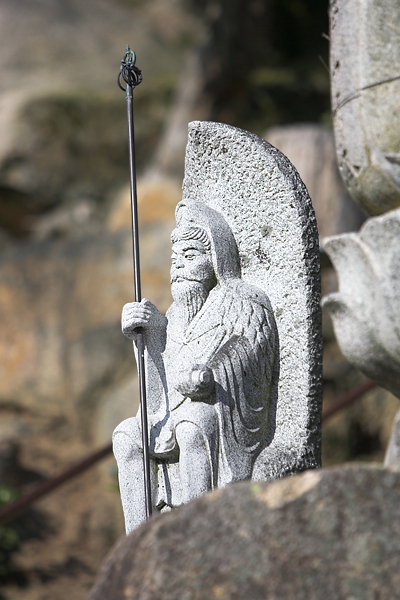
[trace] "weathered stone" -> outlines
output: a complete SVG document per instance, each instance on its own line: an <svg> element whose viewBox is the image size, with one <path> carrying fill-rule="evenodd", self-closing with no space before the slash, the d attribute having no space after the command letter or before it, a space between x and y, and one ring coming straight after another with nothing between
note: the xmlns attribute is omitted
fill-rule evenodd
<svg viewBox="0 0 400 600"><path fill-rule="evenodd" d="M333 133L327 127L317 124L301 124L299 125L278 126L267 130L264 136L266 140L281 151L292 162L306 186L315 211L320 239L329 236L349 231L357 231L366 216L354 202L347 192L339 173L337 165Z"/></svg>
<svg viewBox="0 0 400 600"><path fill-rule="evenodd" d="M380 217L371 218L364 224L359 233L344 234L325 240L324 246L337 272L339 280L339 292L326 296L323 303L332 316L336 337L343 353L350 363L359 368L364 374L400 398L400 330L398 324L398 316L400 308L400 283L398 259L398 250L400 238L400 210L396 209Z"/></svg>
<svg viewBox="0 0 400 600"><path fill-rule="evenodd" d="M173 233L171 279L174 302L165 317L148 301L126 305L123 310L122 328L125 335L136 342L136 329L142 326L146 353L146 373L152 471L158 476L152 491L154 508L165 506L173 507L197 497L209 490L234 481L250 478L255 459L273 434L278 375L279 353L276 326L269 300L260 288L250 287L241 279L239 253L231 231L220 213L199 202L184 200L177 206L177 226ZM143 470L139 420L132 418L120 425L113 434L114 450L119 466L120 487L128 533L145 518L142 486Z"/></svg>
<svg viewBox="0 0 400 600"><path fill-rule="evenodd" d="M120 541L104 564L97 583L88 596L88 600L173 600L177 598L237 600L247 598L254 600L293 598L297 600L316 600L350 598L357 600L391 600L397 597L400 583L400 473L354 463L355 465L309 472L272 483L240 483L217 491L171 513L154 519Z"/></svg>
<svg viewBox="0 0 400 600"><path fill-rule="evenodd" d="M195 122L190 125L182 196L201 201L222 212L231 227L239 248L244 280L264 290L270 299L279 333L280 373L275 433L273 441L257 460L253 473L255 479L270 479L320 464L321 354L320 308L318 299L320 294L318 236L314 213L305 187L292 164L277 150L256 136L226 125Z"/></svg>
<svg viewBox="0 0 400 600"><path fill-rule="evenodd" d="M400 410L397 414L393 424L393 428L386 452L384 462L384 466L387 468L395 468L400 469Z"/></svg>
<svg viewBox="0 0 400 600"><path fill-rule="evenodd" d="M359 205L370 215L380 214L400 205L400 54L400 31L393 24L399 22L400 8L397 0L378 1L372 0L330 0L330 66L333 120L339 168L348 190Z"/></svg>
<svg viewBox="0 0 400 600"><path fill-rule="evenodd" d="M141 326L144 336L151 464L153 508L176 507L212 489L243 479L267 479L319 465L320 355L319 311L315 301L319 291L318 244L315 220L306 190L293 167L279 151L255 136L222 124L194 122L189 128L183 200L176 209L176 228L173 233L171 280L174 301L165 317L149 301L127 304L123 310L122 327L125 335L136 342L136 329ZM145 519L141 430L140 418L132 418L119 425L113 435L115 453L118 463L121 494L128 533ZM274 299L275 315L267 295ZM289 249L290 261L282 247Z"/></svg>

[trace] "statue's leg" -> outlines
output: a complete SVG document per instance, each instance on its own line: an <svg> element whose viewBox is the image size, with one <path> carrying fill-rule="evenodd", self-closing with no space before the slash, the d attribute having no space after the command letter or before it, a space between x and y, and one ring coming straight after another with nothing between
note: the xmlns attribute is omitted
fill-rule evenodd
<svg viewBox="0 0 400 600"><path fill-rule="evenodd" d="M180 450L179 465L180 478L182 491L181 502L186 503L204 494L213 488L213 468L217 468L215 452L214 448L210 446L210 442L204 434L201 428L192 422L186 421L180 421L176 427L176 438Z"/></svg>
<svg viewBox="0 0 400 600"><path fill-rule="evenodd" d="M118 472L121 497L127 534L146 520L144 481L143 454L141 436L141 431L137 419L133 417L122 422L115 430L113 436L113 450L118 466ZM157 466L154 460L150 460L151 485L153 509L157 487Z"/></svg>

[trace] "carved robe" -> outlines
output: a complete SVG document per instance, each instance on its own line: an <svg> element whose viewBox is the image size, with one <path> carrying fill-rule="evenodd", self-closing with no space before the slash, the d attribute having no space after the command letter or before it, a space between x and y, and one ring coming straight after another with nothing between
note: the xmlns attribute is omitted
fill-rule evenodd
<svg viewBox="0 0 400 600"><path fill-rule="evenodd" d="M185 421L195 425L201 430L208 454L212 475L211 488L221 487L231 482L251 478L255 458L273 438L278 382L278 336L273 312L268 298L262 290L246 283L242 280L238 249L230 227L220 213L201 203L183 199L176 210L177 228L195 226L203 228L211 245L212 262L217 284L210 292L202 307L185 328L175 302L170 308L165 318L161 317L151 328L144 331L147 394L150 432L149 439L152 474L158 479L153 491L153 503L158 506L177 506L182 503L179 466L179 449L175 435L177 425ZM120 483L123 502L129 530L137 524L134 516L129 497L132 492L129 463L131 459L130 447L141 448L140 417L135 417L124 422L114 431L115 451L121 450L119 461ZM183 396L176 388L199 364L212 370L215 383L214 389L208 396L198 400ZM135 470L135 482L139 485L138 475Z"/></svg>
<svg viewBox="0 0 400 600"><path fill-rule="evenodd" d="M168 504L179 504L178 450L173 432L178 423L185 421L193 423L201 429L207 446L213 475L213 487L221 487L231 482L250 478L254 461L260 451L268 442L268 437L271 433L271 390L276 383L275 347L277 343L275 323L268 298L262 291L237 279L231 279L211 291L204 305L189 324L183 336L173 322L179 318L174 304L169 308L166 346L162 356L157 357L155 347L152 353L152 360L160 370L161 364L165 365L167 386L164 390L164 411L161 405L157 414L160 419L150 418L154 425L151 437L152 456L160 459L161 499ZM198 364L211 368L214 374L215 390L206 398L200 401L186 398L175 389L180 377L180 371L175 365L180 365L183 373ZM167 490L175 487L175 493Z"/></svg>

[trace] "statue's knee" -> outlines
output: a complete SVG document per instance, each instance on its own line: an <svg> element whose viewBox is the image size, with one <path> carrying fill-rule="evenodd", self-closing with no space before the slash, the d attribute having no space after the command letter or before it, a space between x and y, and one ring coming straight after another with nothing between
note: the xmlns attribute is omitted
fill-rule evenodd
<svg viewBox="0 0 400 600"><path fill-rule="evenodd" d="M205 449L206 445L203 433L200 427L188 421L185 421L178 424L176 428L176 435L177 441L181 451L190 451L201 450Z"/></svg>
<svg viewBox="0 0 400 600"><path fill-rule="evenodd" d="M131 418L120 423L114 431L112 438L113 450L114 455L118 463L134 460L135 456L140 456L142 452L141 447L140 431L137 422L136 418Z"/></svg>

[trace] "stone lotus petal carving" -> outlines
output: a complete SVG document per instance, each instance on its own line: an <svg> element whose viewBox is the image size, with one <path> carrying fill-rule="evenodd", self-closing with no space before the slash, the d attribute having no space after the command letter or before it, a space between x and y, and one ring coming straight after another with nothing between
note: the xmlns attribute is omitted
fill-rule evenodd
<svg viewBox="0 0 400 600"><path fill-rule="evenodd" d="M343 234L326 239L324 246L336 270L339 281L339 292L328 295L323 301L332 318L337 339L341 349L348 360L370 378L400 398L400 209L396 209L382 216L371 218L364 224L359 233Z"/></svg>

